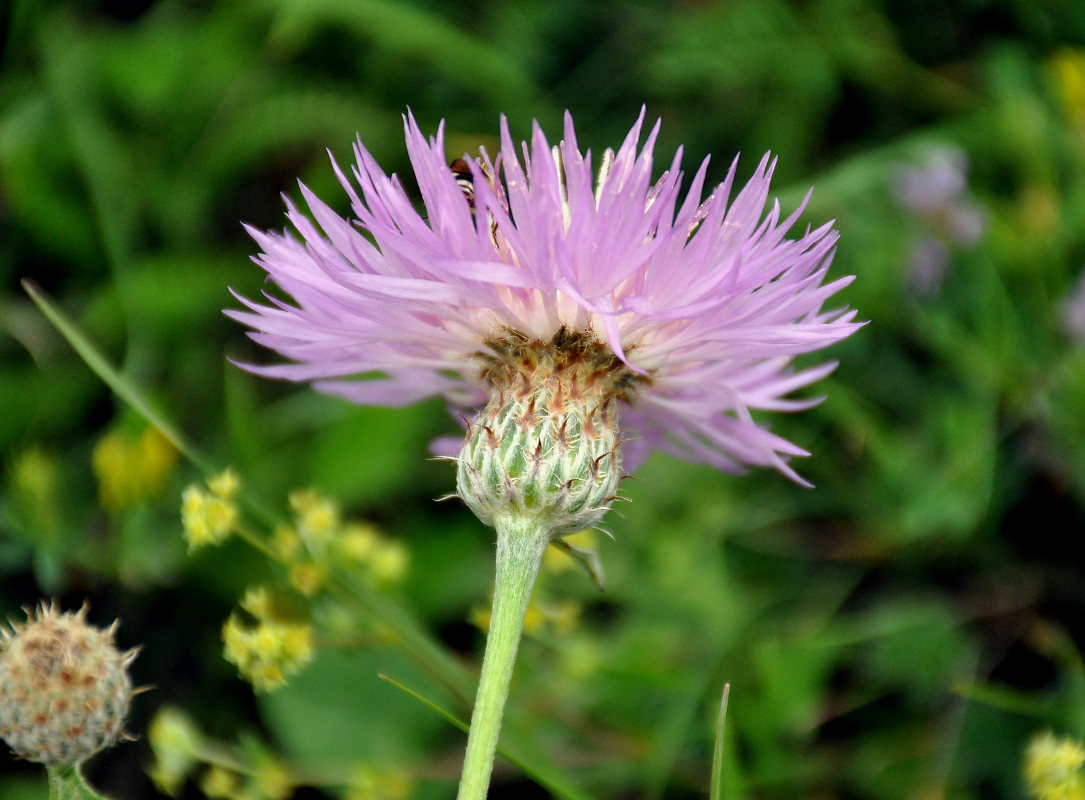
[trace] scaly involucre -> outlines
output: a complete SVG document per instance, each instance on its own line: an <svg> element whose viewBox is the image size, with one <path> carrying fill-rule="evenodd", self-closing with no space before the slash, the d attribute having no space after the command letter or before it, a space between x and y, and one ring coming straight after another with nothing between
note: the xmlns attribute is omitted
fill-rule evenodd
<svg viewBox="0 0 1085 800"><path fill-rule="evenodd" d="M801 482L786 461L807 452L754 422L753 411L795 411L815 405L821 399L788 396L833 371L835 362L794 370L791 359L843 340L860 326L847 308L822 310L827 299L850 282L851 276L825 283L838 234L829 224L786 238L806 203L782 220L778 201L765 210L775 161L766 154L745 186L731 199L737 158L723 181L703 200L708 160L701 164L682 197L681 149L654 183L652 154L659 122L640 145L644 111L616 153L607 150L597 171L578 148L571 116L566 114L563 140L553 148L536 123L530 142L517 149L502 117L500 152L492 160L485 151L450 168L443 144L443 125L427 140L410 114L405 117L406 143L424 208L420 212L396 176L388 176L359 141L352 182L333 161L333 168L351 201L353 219L344 219L302 185L311 218L287 200L289 220L297 234L249 230L263 252L254 259L293 301L268 293L264 304L238 297L248 310L227 313L253 329L252 338L293 363L248 368L264 376L312 382L316 389L362 404L400 406L439 394L460 414L485 405L493 361L511 338L547 343L569 331L597 337L638 378L620 398L626 469L633 470L653 448L733 472L747 465L770 465Z"/></svg>

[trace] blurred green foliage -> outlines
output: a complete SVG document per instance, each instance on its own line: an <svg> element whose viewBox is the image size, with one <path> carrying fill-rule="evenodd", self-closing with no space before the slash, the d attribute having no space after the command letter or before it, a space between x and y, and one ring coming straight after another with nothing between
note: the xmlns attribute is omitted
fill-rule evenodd
<svg viewBox="0 0 1085 800"><path fill-rule="evenodd" d="M672 799L706 797L721 685L732 683L725 747L727 798L1019 798L1022 748L1039 728L1085 736L1085 334L1068 328L1067 304L1085 260L1085 11L1076 0L744 0L720 2L286 0L7 2L0 10L0 605L7 613L49 594L74 607L89 596L98 622L121 616L120 642L144 645L135 678L156 688L138 699L130 727L141 734L158 708L181 705L217 740L237 743L224 763L278 759L307 784L297 798L393 795L401 772L417 798L452 797L463 737L436 714L375 676L383 671L463 718L482 637L467 619L485 600L492 574L490 535L461 506L431 502L454 487L450 467L427 460L427 442L457 429L438 402L407 409L359 409L300 387L259 381L226 361L265 358L219 310L262 288L242 226L283 227L280 192L296 197L296 177L345 211L325 150L346 163L356 134L387 169L408 174L400 115L410 106L427 131L446 118L451 157L493 142L500 112L522 136L534 117L554 136L564 107L574 112L582 144L598 149L618 143L642 105L663 119L660 159L683 143L687 169L711 152L716 179L739 149L745 175L765 149L780 155L776 186L785 207L816 187L805 220L835 218L842 235L833 273L858 277L842 296L872 324L831 353L841 362L818 409L770 423L814 454L798 467L818 488L805 492L773 473L734 477L656 456L625 490L634 501L608 520L617 542L599 542L609 581L605 596L575 571L546 576L539 595L580 604L576 629L541 628L520 654L507 740L525 760L587 798ZM311 485L411 548L411 570L401 587L312 604L321 631L365 631L324 643L315 663L282 692L254 698L220 656L219 628L246 585L285 580L282 569L239 541L188 557L180 535L180 489L205 476L183 460L142 495L119 507L101 501L93 454L107 434L135 443L146 425L111 394L25 296L20 280L34 280L66 310L140 391L217 464L234 466L250 494L249 516L269 528L288 517L287 492ZM898 198L899 176L947 147L966 154L968 186L953 201L979 209L983 235L967 243ZM118 798L158 797L144 771L153 759L146 738L95 760L90 777ZM35 770L12 762L0 778L2 798L45 797ZM499 768L494 798L546 797L517 768ZM918 245L934 241L946 258L920 263ZM194 778L179 796L202 797Z"/></svg>

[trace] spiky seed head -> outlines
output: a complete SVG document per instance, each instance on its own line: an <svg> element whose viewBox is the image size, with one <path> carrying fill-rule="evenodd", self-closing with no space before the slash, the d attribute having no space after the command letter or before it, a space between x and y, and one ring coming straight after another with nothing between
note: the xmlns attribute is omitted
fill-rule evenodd
<svg viewBox="0 0 1085 800"><path fill-rule="evenodd" d="M609 508L621 477L621 441L618 423L618 399L626 399L636 381L647 380L635 374L589 331L574 332L564 328L551 340L543 343L510 330L488 342L490 353L482 357L491 391L490 401L471 424L458 460L458 493L483 522L493 526L501 516L534 516L547 526L555 537L595 525Z"/></svg>
<svg viewBox="0 0 1085 800"><path fill-rule="evenodd" d="M77 612L60 612L56 604L42 602L36 610L28 611L26 624L11 623L10 630L0 631L0 735L18 756L47 765L75 764L113 744L124 735L124 719L134 690L127 669L136 656L137 650L119 651L114 642L116 623L102 630L86 622L86 604Z"/></svg>

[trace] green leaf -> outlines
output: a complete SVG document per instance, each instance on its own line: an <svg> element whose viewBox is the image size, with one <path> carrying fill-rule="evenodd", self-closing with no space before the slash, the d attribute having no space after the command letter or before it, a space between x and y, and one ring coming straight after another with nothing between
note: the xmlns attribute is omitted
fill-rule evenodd
<svg viewBox="0 0 1085 800"><path fill-rule="evenodd" d="M277 737L289 753L302 764L314 767L336 761L352 762L400 763L421 757L433 744L442 727L430 714L398 693L391 692L376 678L381 669L391 669L410 675L412 680L424 681L423 672L403 655L388 648L374 648L346 651L321 648L311 665L281 690L261 697L261 707L268 722L274 725Z"/></svg>

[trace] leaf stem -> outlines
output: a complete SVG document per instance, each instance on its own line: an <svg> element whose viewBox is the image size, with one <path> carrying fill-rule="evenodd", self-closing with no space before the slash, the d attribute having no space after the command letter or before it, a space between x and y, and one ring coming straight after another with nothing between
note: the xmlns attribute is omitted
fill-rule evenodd
<svg viewBox="0 0 1085 800"><path fill-rule="evenodd" d="M504 710L526 612L543 554L550 538L550 530L531 518L509 518L495 519L497 534L497 561L492 613L458 794L458 800L484 800L487 794Z"/></svg>

